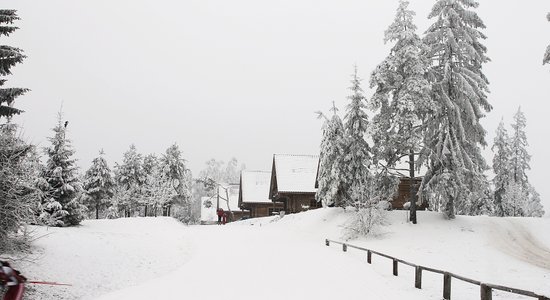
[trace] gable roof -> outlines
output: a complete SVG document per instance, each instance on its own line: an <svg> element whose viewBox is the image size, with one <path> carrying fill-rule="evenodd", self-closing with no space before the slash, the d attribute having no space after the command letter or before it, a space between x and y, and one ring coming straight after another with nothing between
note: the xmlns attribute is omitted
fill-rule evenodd
<svg viewBox="0 0 550 300"><path fill-rule="evenodd" d="M270 191L274 192L275 187L278 193L315 193L316 191L315 184L319 160L319 155L304 155L282 154L274 154L273 160L272 177Z"/></svg>
<svg viewBox="0 0 550 300"><path fill-rule="evenodd" d="M269 189L270 185L271 173L266 171L242 171L241 174L240 188L239 199L239 203L245 202L246 203L269 203L273 202L269 199Z"/></svg>

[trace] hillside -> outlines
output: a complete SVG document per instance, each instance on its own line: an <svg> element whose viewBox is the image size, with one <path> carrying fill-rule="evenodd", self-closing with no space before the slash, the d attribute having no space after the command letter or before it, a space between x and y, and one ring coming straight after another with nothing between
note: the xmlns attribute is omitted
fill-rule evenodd
<svg viewBox="0 0 550 300"><path fill-rule="evenodd" d="M365 253L350 249L347 253L342 252L340 246L325 247L324 238L340 239L342 227L349 215L340 209L320 209L299 214L248 220L223 226L183 226L169 218L147 218L88 221L78 228L36 228L37 234L49 233L36 242L42 253L34 264L20 265L22 272L30 278L73 283L72 288L34 286L35 299L94 299L101 295L100 299L219 299L221 295L227 299L441 299L441 275L424 275L423 290L413 289L413 270L401 265L399 278L392 276L390 260L375 256L372 265L365 263ZM546 284L550 278L550 237L547 233L550 226L550 219L471 217L459 217L455 220L446 220L438 213L420 212L418 225L408 224L403 210L388 213L389 223L378 237L348 242L376 250L426 266L439 268L482 281L530 290L550 295L550 287ZM453 299L475 299L479 297L479 288L455 281L453 285ZM494 292L495 299L526 299L500 292Z"/></svg>

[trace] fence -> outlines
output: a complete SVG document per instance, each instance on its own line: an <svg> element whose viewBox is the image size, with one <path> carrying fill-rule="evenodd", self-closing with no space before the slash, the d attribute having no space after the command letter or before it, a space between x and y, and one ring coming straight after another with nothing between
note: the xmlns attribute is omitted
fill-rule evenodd
<svg viewBox="0 0 550 300"><path fill-rule="evenodd" d="M451 300L451 279L453 278L472 284L480 286L480 300L492 300L492 290L498 290L530 297L536 298L539 300L550 300L550 298L533 292L509 287L485 283L449 272L428 267L417 265L404 260L393 257L389 255L365 248L327 239L325 241L326 246L330 246L330 243L341 244L343 252L347 252L348 247L368 252L367 253L367 262L371 264L373 254L387 258L393 261L393 275L398 277L398 264L400 263L415 268L415 288L421 289L422 285L422 275L423 271L441 274L443 275L443 299Z"/></svg>

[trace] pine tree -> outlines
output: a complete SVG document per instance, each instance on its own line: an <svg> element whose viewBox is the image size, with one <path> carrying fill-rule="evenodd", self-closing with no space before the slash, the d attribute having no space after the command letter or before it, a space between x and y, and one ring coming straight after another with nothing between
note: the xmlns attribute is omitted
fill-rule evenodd
<svg viewBox="0 0 550 300"><path fill-rule="evenodd" d="M541 203L540 194L535 190L533 186L529 185L529 192L528 190L529 197L526 204L524 208L525 216L530 217L543 217L545 212Z"/></svg>
<svg viewBox="0 0 550 300"><path fill-rule="evenodd" d="M346 205L354 205L357 207L368 205L367 199L370 199L371 189L370 185L372 180L369 168L371 161L370 147L366 141L365 137L368 127L368 117L366 111L366 98L360 84L361 80L357 74L357 67L355 67L354 73L351 81L352 85L349 89L353 92L348 98L351 102L347 105L344 125L345 133L345 143L344 170L342 171L344 182L344 188L350 197L341 204Z"/></svg>
<svg viewBox="0 0 550 300"><path fill-rule="evenodd" d="M129 149L123 155L123 160L121 164L115 164L115 180L119 188L117 199L118 205L120 210L124 211L124 217L130 217L140 201L142 197L142 191L141 189L144 181L143 164L143 158L141 154L137 153L136 147L132 144Z"/></svg>
<svg viewBox="0 0 550 300"><path fill-rule="evenodd" d="M394 21L385 32L384 42L395 42L389 54L371 75L370 88L377 88L369 104L376 113L372 120L373 142L373 158L375 163L382 161L386 162L385 168L376 176L380 186L376 190L388 190L382 194L389 195L395 194L399 180L395 180L395 176L391 176L387 169L394 169L399 161L406 156L409 160L409 177L414 181L415 173L415 154L420 150L423 134L423 126L424 121L434 105L430 97L430 85L426 78L429 62L425 55L426 47L416 32L416 27L413 21L414 12L408 9L409 2L400 0L396 16ZM414 208L416 203L414 185L411 183L411 221L416 224L416 214Z"/></svg>
<svg viewBox="0 0 550 300"><path fill-rule="evenodd" d="M99 219L99 214L100 210L107 208L111 203L110 199L113 195L115 182L111 174L111 171L104 156L103 150L101 150L98 157L94 158L92 162L92 166L88 169L85 175L84 186L85 195L84 200L89 210L95 210L96 219Z"/></svg>
<svg viewBox="0 0 550 300"><path fill-rule="evenodd" d="M189 217L191 213L190 207L191 193L191 173L185 164L185 158L184 160L177 144L174 144L167 149L160 162L162 171L165 177L173 188L175 193L177 196L173 200L166 203L167 215L170 215L170 209L172 204L176 202L183 206L185 218ZM190 219L182 221L188 222Z"/></svg>
<svg viewBox="0 0 550 300"><path fill-rule="evenodd" d="M529 164L531 157L528 153L527 150L528 143L525 131L526 125L526 120L525 115L521 112L521 108L518 108L518 110L514 116L514 122L512 125L513 133L510 142L510 162L511 180L521 186L523 190L528 190L528 178L526 172L531 169Z"/></svg>
<svg viewBox="0 0 550 300"><path fill-rule="evenodd" d="M454 218L458 202L465 200L466 195L472 192L470 188L476 188L485 184L467 184L463 179L467 177L482 181L484 180L483 172L487 166L481 154L480 146L485 146L485 131L480 122L485 113L493 109L487 100L488 82L482 71L482 65L490 60L486 55L486 47L479 41L486 38L481 31L485 26L477 14L471 9L479 6L477 1L446 0L437 0L429 16L436 19L427 31L424 40L429 48L428 56L432 61L432 66L429 71L429 78L432 84L432 98L435 104L435 112L427 118L425 139L420 162L428 161L428 169L422 184L425 194L429 194L435 205L444 211L447 217Z"/></svg>
<svg viewBox="0 0 550 300"><path fill-rule="evenodd" d="M550 63L550 44L547 48L543 58L543 65L549 63ZM548 13L547 16L547 20L550 21L550 13Z"/></svg>
<svg viewBox="0 0 550 300"><path fill-rule="evenodd" d="M514 117L514 122L512 125L513 134L510 140L510 157L509 161L510 167L510 185L515 185L518 192L513 195L517 197L523 197L520 199L508 199L517 203L518 209L513 210L513 216L542 216L544 213L538 194L533 186L529 182L526 172L531 169L529 164L531 157L527 150L528 144L525 130L526 126L526 117L519 107Z"/></svg>
<svg viewBox="0 0 550 300"><path fill-rule="evenodd" d="M511 151L509 143L510 142L508 134L503 121L501 120L496 132L496 136L492 148L493 152L496 152L493 159L493 169L495 176L493 180L494 192L495 214L498 216L504 216L503 197L510 182L510 176L511 170L510 163Z"/></svg>
<svg viewBox="0 0 550 300"><path fill-rule="evenodd" d="M6 117L8 118L16 114L20 114L22 111L13 107L13 103L16 98L26 93L29 89L21 88L0 88L0 117ZM4 76L11 75L11 68L15 66L16 64L21 63L26 56L23 54L23 50L13 47L4 45L0 45L0 76ZM19 28L11 25L16 21L19 20L15 10L0 10L0 36L8 36ZM6 80L2 78L0 81L0 87L5 84Z"/></svg>
<svg viewBox="0 0 550 300"><path fill-rule="evenodd" d="M37 209L38 204L36 200L37 195L34 185L36 178L37 163L35 146L29 145L17 136L17 127L9 123L0 126L0 242L0 253L5 253L9 252L16 253L22 250L21 247L27 245L27 239L26 230L21 230L26 223L30 223L34 221L34 213Z"/></svg>
<svg viewBox="0 0 550 300"><path fill-rule="evenodd" d="M316 195L316 200L326 206L336 206L340 207L345 205L344 199L349 198L343 194L345 192L343 188L342 175L343 163L342 159L344 156L344 129L342 121L338 115L336 106L333 103L333 116L329 119L320 112L318 117L326 119L323 125L323 136L320 147L320 156L318 176L318 187Z"/></svg>
<svg viewBox="0 0 550 300"><path fill-rule="evenodd" d="M86 208L81 203L80 195L82 191L82 185L78 175L78 168L76 165L76 160L72 157L75 152L72 148L70 140L66 137L68 121L62 123L62 113L58 113L58 124L53 128L54 136L47 139L52 143L50 147L45 148L45 153L48 157L46 165L41 175L39 186L43 193L41 198L43 211L41 219L45 224L55 226L63 226L78 225L83 219Z"/></svg>

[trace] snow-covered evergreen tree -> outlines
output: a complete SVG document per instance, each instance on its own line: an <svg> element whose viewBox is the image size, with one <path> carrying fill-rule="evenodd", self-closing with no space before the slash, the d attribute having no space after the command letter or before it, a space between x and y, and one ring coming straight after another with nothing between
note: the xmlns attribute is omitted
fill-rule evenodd
<svg viewBox="0 0 550 300"><path fill-rule="evenodd" d="M483 172L487 166L481 154L480 146L485 146L485 131L480 122L485 113L493 109L487 100L488 82L482 71L482 65L490 60L486 55L486 48L480 41L486 37L481 31L485 26L473 8L478 7L478 1L446 0L437 0L428 18L436 19L426 32L424 41L429 48L428 56L432 61L432 66L429 71L429 78L432 84L432 96L435 112L427 117L425 139L420 162L427 160L428 169L422 184L424 191L431 199L439 202L436 206L440 207L449 218L454 218L458 202L464 201L467 194L476 192L469 189L484 186L484 184L468 184L464 181L465 177L483 180Z"/></svg>
<svg viewBox="0 0 550 300"><path fill-rule="evenodd" d="M96 219L99 219L99 211L108 207L111 203L110 199L114 193L114 187L115 183L111 173L111 171L104 156L103 150L101 150L98 157L94 158L92 162L92 166L86 171L84 182L84 189L85 193L84 202L89 210L95 210L95 215Z"/></svg>
<svg viewBox="0 0 550 300"><path fill-rule="evenodd" d="M320 158L318 174L318 187L316 195L316 200L321 202L324 206L345 206L344 200L350 197L343 195L345 191L343 185L342 178L344 150L345 143L344 138L344 129L342 121L338 115L336 106L333 103L332 116L330 119L319 112L319 118L324 118L323 131L323 135L320 147Z"/></svg>
<svg viewBox="0 0 550 300"><path fill-rule="evenodd" d="M526 125L526 120L525 116L519 107L518 110L514 116L514 122L512 125L512 135L510 141L510 162L511 180L516 183L520 184L524 190L528 190L528 178L526 172L531 169L529 164L531 157L528 153L527 150L528 143L525 131Z"/></svg>
<svg viewBox="0 0 550 300"><path fill-rule="evenodd" d="M352 196L341 204L346 205L354 205L357 207L366 205L365 201L370 198L372 177L369 167L372 162L371 157L370 148L365 139L368 127L368 117L366 111L366 98L360 85L361 81L357 73L357 68L356 66L351 81L352 85L350 89L352 93L348 98L351 102L347 105L344 119L345 139L345 145L344 168L341 174L344 182L345 194ZM358 195L365 195L359 199L353 199L353 194Z"/></svg>
<svg viewBox="0 0 550 300"><path fill-rule="evenodd" d="M25 57L26 57L21 49L5 45L0 45L0 87L4 85L6 81L3 77L11 74L11 68L17 64L22 62ZM22 111L12 106L15 99L28 91L26 88L0 88L0 118L5 117L9 118L12 115L21 113ZM10 10L0 9L0 37L4 36L8 36L18 28L11 25L19 19L15 10Z"/></svg>
<svg viewBox="0 0 550 300"><path fill-rule="evenodd" d="M116 198L120 210L124 211L124 217L131 217L142 196L142 191L141 189L144 181L143 164L143 156L137 152L135 145L131 144L129 150L123 154L123 160L121 164L115 164L115 180L119 186L119 190Z"/></svg>
<svg viewBox="0 0 550 300"><path fill-rule="evenodd" d="M420 150L423 136L423 122L431 112L433 105L430 95L430 84L426 78L429 62L426 56L426 47L416 32L416 27L413 22L414 12L408 9L409 2L400 0L394 21L385 32L384 42L395 42L389 54L377 67L371 75L370 87L377 89L370 101L370 106L376 113L371 122L373 143L373 159L376 164L383 162L387 163L382 170L375 175L379 191L385 191L380 195L386 198L391 196L396 192L399 181L391 171L402 158L407 157L409 161L409 176L412 180L415 176L415 154ZM416 214L411 210L411 221L416 224ZM411 191L412 198L416 195L416 191Z"/></svg>
<svg viewBox="0 0 550 300"><path fill-rule="evenodd" d="M38 161L35 149L32 145L29 145L17 136L17 127L12 123L0 125L0 242L0 253L5 253L9 252L16 253L20 251L20 247L25 245L27 241L26 231L21 229L25 223L30 223L34 221L34 212L36 212L39 204L36 200L37 196L36 189L34 185L37 177L36 170L38 170L37 163Z"/></svg>
<svg viewBox="0 0 550 300"><path fill-rule="evenodd" d="M541 204L539 195L534 188L529 182L526 172L531 169L529 164L531 157L528 152L527 149L528 144L525 130L526 126L526 118L520 107L514 116L514 122L512 125L512 135L510 138L510 156L509 160L510 170L510 183L516 185L519 192L514 195L524 197L521 199L508 199L520 204L519 213L514 214L514 216L542 216L544 212Z"/></svg>
<svg viewBox="0 0 550 300"><path fill-rule="evenodd" d="M175 203L179 204L183 209L181 216L183 217L183 221L188 223L191 219L191 181L192 179L190 170L186 166L182 153L177 144L174 144L169 147L163 155L160 162L162 171L165 177L171 185L176 196L166 203L167 214L170 215L171 206Z"/></svg>
<svg viewBox="0 0 550 300"><path fill-rule="evenodd" d="M541 203L540 194L535 190L533 186L530 185L528 191L529 197L525 206L524 209L523 208L526 217L540 217L544 216L545 211Z"/></svg>
<svg viewBox="0 0 550 300"><path fill-rule="evenodd" d="M504 216L503 201L503 197L510 182L511 169L509 160L511 156L511 152L509 143L510 141L507 131L502 120L501 121L497 129L496 134L492 148L492 151L495 152L493 159L493 169L495 176L493 180L494 190L494 194L495 214L498 216Z"/></svg>
<svg viewBox="0 0 550 300"><path fill-rule="evenodd" d="M550 44L547 48L543 58L543 65L549 63L550 63ZM547 16L547 20L550 21L550 13L548 13Z"/></svg>
<svg viewBox="0 0 550 300"><path fill-rule="evenodd" d="M53 226L63 226L78 225L83 219L86 208L81 202L80 195L82 191L82 184L78 175L78 168L76 165L76 160L72 157L75 152L72 147L70 140L66 137L68 121L63 122L61 111L58 115L57 125L53 128L54 136L49 138L51 145L43 150L48 157L46 165L41 175L39 186L43 193L41 199L43 212L39 218L46 224Z"/></svg>

